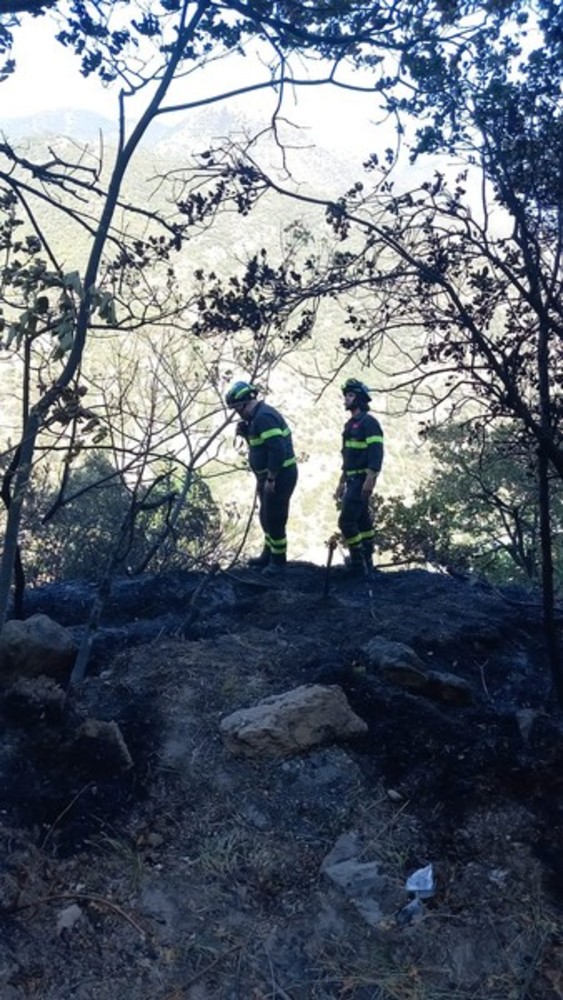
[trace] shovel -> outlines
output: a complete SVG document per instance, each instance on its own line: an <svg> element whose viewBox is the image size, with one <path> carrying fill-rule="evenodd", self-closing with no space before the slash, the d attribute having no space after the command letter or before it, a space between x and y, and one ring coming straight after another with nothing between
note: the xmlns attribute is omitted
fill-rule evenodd
<svg viewBox="0 0 563 1000"><path fill-rule="evenodd" d="M336 536L332 536L327 543L328 550L324 578L323 592L322 596L324 600L328 597L330 584L330 573L334 552L337 546L337 540Z"/></svg>

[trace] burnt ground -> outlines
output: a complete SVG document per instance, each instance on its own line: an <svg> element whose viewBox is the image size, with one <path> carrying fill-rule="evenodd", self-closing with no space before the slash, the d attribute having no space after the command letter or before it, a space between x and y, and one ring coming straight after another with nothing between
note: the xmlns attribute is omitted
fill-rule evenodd
<svg viewBox="0 0 563 1000"><path fill-rule="evenodd" d="M329 595L323 596L323 569L307 564L291 565L284 586L266 587L246 568L205 578L196 574L117 582L96 640L88 677L68 694L63 712L23 710L8 690L1 698L3 732L0 742L0 999L12 1000L401 1000L560 1000L563 996L563 731L560 714L548 707L550 683L536 597L516 590L499 591L421 571L379 573L370 588L335 569ZM338 684L369 728L366 736L287 758L236 759L225 751L217 729L223 716L266 697L311 682ZM363 646L376 636L411 646L428 669L453 674L471 684L472 703L464 706L405 690L370 667ZM368 923L353 902L322 870L323 860L342 837L354 840L361 863L376 863L385 877L382 918ZM87 584L45 587L28 595L27 614L41 610L81 635L93 595ZM75 740L76 728L87 717L117 722L133 759L133 767L123 771L109 753L88 754ZM404 918L406 876L432 862L437 889L414 920Z"/></svg>

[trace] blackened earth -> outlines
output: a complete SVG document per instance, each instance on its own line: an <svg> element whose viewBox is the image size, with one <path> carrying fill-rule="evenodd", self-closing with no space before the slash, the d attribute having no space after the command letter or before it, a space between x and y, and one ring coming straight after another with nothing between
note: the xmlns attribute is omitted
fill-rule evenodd
<svg viewBox="0 0 563 1000"><path fill-rule="evenodd" d="M282 585L270 585L246 567L213 574L177 574L116 581L95 638L86 681L69 692L61 713L22 713L13 697L3 693L0 750L0 997L4 1000L80 998L262 1000L269 998L344 1000L470 1000L556 1000L563 996L561 913L563 902L563 726L553 699L538 596L518 588L497 589L424 571L380 572L370 582L308 564L292 564ZM271 695L311 682L339 684L369 733L344 746L323 748L283 761L234 759L223 750L217 727L222 716ZM337 838L352 832L360 838L365 860L378 860L397 890L397 913L408 898L403 881L414 869L433 861L438 886L421 919L405 926L391 917L369 926L320 869ZM472 704L458 705L407 691L370 668L364 647L375 636L410 646L429 670L455 675L470 684ZM27 596L26 615L41 611L68 627L81 639L95 594L91 585L76 583L39 588ZM76 729L87 718L117 722L135 766L123 771L110 753L89 754L75 742Z"/></svg>

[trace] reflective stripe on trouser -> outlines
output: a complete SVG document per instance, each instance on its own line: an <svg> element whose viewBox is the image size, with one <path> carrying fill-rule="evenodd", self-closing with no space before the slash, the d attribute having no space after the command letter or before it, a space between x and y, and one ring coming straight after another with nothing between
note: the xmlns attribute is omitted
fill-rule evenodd
<svg viewBox="0 0 563 1000"><path fill-rule="evenodd" d="M362 498L361 493L365 475L347 478L338 524L340 530L349 549L351 561L355 563L362 563L366 558L371 565L373 553L375 533L371 514L369 508L369 498Z"/></svg>
<svg viewBox="0 0 563 1000"><path fill-rule="evenodd" d="M269 535L265 535L265 544L269 549L270 553L274 555L279 554L286 554L287 550L287 539L285 535L282 538L276 539Z"/></svg>
<svg viewBox="0 0 563 1000"><path fill-rule="evenodd" d="M286 560L287 547L286 528L289 511L290 500L296 485L298 476L296 464L281 469L276 477L274 493L270 493L265 490L266 481L265 477L258 478L258 493L260 505L260 520L264 535L264 543L270 550L272 563L284 564Z"/></svg>

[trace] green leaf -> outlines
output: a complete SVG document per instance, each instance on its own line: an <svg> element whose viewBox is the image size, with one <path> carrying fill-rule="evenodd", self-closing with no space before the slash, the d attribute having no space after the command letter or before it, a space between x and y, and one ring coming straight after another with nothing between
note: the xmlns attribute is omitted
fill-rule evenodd
<svg viewBox="0 0 563 1000"><path fill-rule="evenodd" d="M64 287L73 291L80 296L83 296L83 287L79 272L77 271L73 271L63 275L63 283Z"/></svg>

